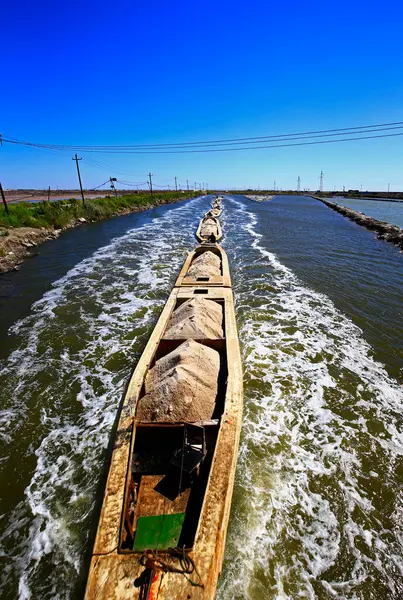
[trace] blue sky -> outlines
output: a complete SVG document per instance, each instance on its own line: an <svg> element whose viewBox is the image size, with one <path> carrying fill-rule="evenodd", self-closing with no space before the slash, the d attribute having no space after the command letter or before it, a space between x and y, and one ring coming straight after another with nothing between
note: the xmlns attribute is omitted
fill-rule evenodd
<svg viewBox="0 0 403 600"><path fill-rule="evenodd" d="M403 10L402 2L282 2L191 2L187 1L119 2L91 1L31 2L14 0L1 5L2 50L0 60L3 88L0 97L0 132L5 136L36 142L76 145L162 143L266 135L382 123L403 120L403 45L401 41ZM143 182L151 169L156 184L174 184L173 179L208 182L210 187L271 187L274 179L281 188L295 187L298 174L303 188L316 189L321 168L325 174L325 187L376 189L403 189L403 137L328 145L209 154L133 155L79 154L101 162L105 170L82 160L82 174L85 187L97 186L111 175L129 181ZM78 187L71 150L61 154L2 144L0 151L0 179L4 187Z"/></svg>

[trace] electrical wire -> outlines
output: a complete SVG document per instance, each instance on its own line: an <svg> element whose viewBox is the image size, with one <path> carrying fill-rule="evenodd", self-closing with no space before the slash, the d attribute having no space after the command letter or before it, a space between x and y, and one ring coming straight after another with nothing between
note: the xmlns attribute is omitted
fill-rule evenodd
<svg viewBox="0 0 403 600"><path fill-rule="evenodd" d="M127 175L134 177L136 174L121 170L112 166L109 166L99 162L89 157L83 157L83 161L87 163L89 163L89 165L109 173L113 172L114 174ZM139 175L138 172L137 175Z"/></svg>
<svg viewBox="0 0 403 600"><path fill-rule="evenodd" d="M370 136L365 136L354 138L345 138L333 140L321 140L310 142L304 142L288 144L266 145L250 147L209 149L189 150L159 151L142 151L120 152L123 154L175 154L198 153L224 152L265 149L276 148L280 148L302 146L320 144L328 144L333 143L353 141L384 138L402 136L403 132L399 133Z"/></svg>
<svg viewBox="0 0 403 600"><path fill-rule="evenodd" d="M148 183L147 181L145 182L140 182L138 183L134 182L130 182L119 180L117 180L117 183L119 183L123 185L126 185L136 187L140 187L138 186L144 185Z"/></svg>
<svg viewBox="0 0 403 600"><path fill-rule="evenodd" d="M57 149L65 149L87 151L106 151L150 148L148 149L187 147L195 146L228 145L243 143L256 143L259 141L269 141L273 142L295 138L301 139L307 137L328 137L342 135L353 135L363 133L386 130L380 128L399 129L403 127L403 121L395 122L351 127L293 133L250 137L221 139L204 141L154 144L116 145L80 145L76 146L61 144L40 144L17 140L16 138L3 138L3 141L13 143L38 147Z"/></svg>
<svg viewBox="0 0 403 600"><path fill-rule="evenodd" d="M94 159L89 157L83 157L82 160L90 166L97 168L100 170L110 173L133 176L136 175L127 171L123 171L119 169L112 166L105 165ZM56 149L44 148L33 145L29 146L33 149L52 153L60 156L64 156L70 158L71 155ZM10 136L6 137L16 144L21 145L19 140ZM2 137L0 133L0 141L6 141L6 138ZM139 175L139 173L136 174Z"/></svg>
<svg viewBox="0 0 403 600"><path fill-rule="evenodd" d="M108 179L108 180L101 184L95 187L89 189L90 191L95 190L99 188L108 183L110 183L110 179Z"/></svg>
<svg viewBox="0 0 403 600"><path fill-rule="evenodd" d="M232 152L236 151L255 150L274 148L280 148L333 143L355 141L373 139L377 139L402 136L403 132L397 133L365 136L361 136L353 138L343 138L328 140L323 140L307 141L283 144L273 144L231 148L212 148L173 150L90 150L86 150L86 152L95 152L109 154L178 154L201 153Z"/></svg>
<svg viewBox="0 0 403 600"><path fill-rule="evenodd" d="M307 134L282 134L275 136L265 136L261 138L252 138L241 141L218 141L212 142L165 144L130 146L93 147L92 149L81 149L85 152L93 152L128 153L128 150L137 150L145 148L147 151L156 150L163 150L166 145L168 150L178 149L206 148L221 146L241 146L246 144L251 145L257 145L259 139L262 142L276 142L291 141L320 138L340 137L342 135L359 135L363 133L371 133L386 131L394 131L398 129L403 129L403 125L397 126L379 127L363 131L364 127L359 130L333 133L326 133L314 132Z"/></svg>

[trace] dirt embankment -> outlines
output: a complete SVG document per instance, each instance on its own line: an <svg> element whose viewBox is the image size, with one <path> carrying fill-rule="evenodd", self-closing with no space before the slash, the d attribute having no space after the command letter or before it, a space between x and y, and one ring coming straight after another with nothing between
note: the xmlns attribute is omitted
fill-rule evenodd
<svg viewBox="0 0 403 600"><path fill-rule="evenodd" d="M316 197L319 200L332 209L353 221L377 233L377 237L394 244L403 250L403 230L396 226L386 222L380 221L363 213L359 212L322 198Z"/></svg>
<svg viewBox="0 0 403 600"><path fill-rule="evenodd" d="M45 228L38 229L25 227L14 229L0 229L0 273L4 273L13 270L18 270L20 265L25 258L33 254L37 245L47 240L56 239L62 230L49 230Z"/></svg>
<svg viewBox="0 0 403 600"><path fill-rule="evenodd" d="M61 228L31 228L33 227L0 228L0 274L19 269L24 259L37 253L36 247L43 242L51 240L57 239L62 232L66 230L87 224L89 222L97 222L99 219L88 221L84 218L80 217L65 227ZM130 208L124 208L113 214L110 218L145 210L164 204L178 202L188 198L179 198L175 200L156 200L152 203L140 206L134 206Z"/></svg>

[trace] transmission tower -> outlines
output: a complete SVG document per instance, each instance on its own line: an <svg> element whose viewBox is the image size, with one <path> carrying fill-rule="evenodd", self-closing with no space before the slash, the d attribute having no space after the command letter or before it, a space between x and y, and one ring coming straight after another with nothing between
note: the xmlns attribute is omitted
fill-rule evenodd
<svg viewBox="0 0 403 600"><path fill-rule="evenodd" d="M151 198L153 201L153 193L152 182L152 178L153 174L151 172L147 175L149 175L149 181L148 183L150 191Z"/></svg>
<svg viewBox="0 0 403 600"><path fill-rule="evenodd" d="M320 178L320 186L319 188L320 192L323 192L323 183L324 175L322 170L321 172L319 180Z"/></svg>
<svg viewBox="0 0 403 600"><path fill-rule="evenodd" d="M301 180L300 176L298 176L297 183L297 192L300 193L301 189L300 183L301 185Z"/></svg>

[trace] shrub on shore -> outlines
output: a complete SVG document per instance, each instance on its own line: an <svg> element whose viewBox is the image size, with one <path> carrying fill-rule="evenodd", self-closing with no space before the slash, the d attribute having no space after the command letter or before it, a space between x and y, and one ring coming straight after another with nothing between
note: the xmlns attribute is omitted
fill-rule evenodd
<svg viewBox="0 0 403 600"><path fill-rule="evenodd" d="M163 192L154 194L154 201L151 200L150 194L129 194L121 196L110 196L98 199L86 200L84 206L81 200L76 199L48 202L22 202L8 205L9 214L7 214L4 207L0 207L0 226L7 228L14 227L53 228L62 228L71 224L79 218L84 218L89 221L95 221L109 218L127 210L133 210L137 207L150 207L162 201L168 203L177 200L180 195L176 192ZM188 192L182 198L195 197L198 193Z"/></svg>

